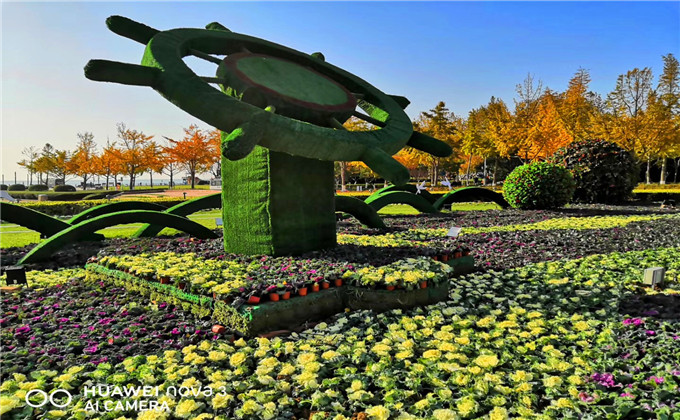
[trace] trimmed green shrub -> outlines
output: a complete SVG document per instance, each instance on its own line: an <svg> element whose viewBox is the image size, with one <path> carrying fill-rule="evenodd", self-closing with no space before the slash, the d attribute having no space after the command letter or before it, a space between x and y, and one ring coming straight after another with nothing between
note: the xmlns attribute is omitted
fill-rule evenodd
<svg viewBox="0 0 680 420"><path fill-rule="evenodd" d="M570 201L574 193L575 183L572 176L568 170L561 166L546 162L536 162L517 167L509 174L504 183L503 194L506 201L513 207L523 209L548 209L562 207Z"/></svg>
<svg viewBox="0 0 680 420"><path fill-rule="evenodd" d="M26 189L25 185L21 184L11 184L13 185L9 185L8 190L11 191L25 191Z"/></svg>
<svg viewBox="0 0 680 420"><path fill-rule="evenodd" d="M637 184L638 174L638 168L631 154L615 144L602 140L585 140L572 143L564 148L559 149L551 158L551 162L561 165L570 171L576 183L576 189L574 195L574 201L590 203L614 203L622 201L631 196L633 190Z"/></svg>
<svg viewBox="0 0 680 420"><path fill-rule="evenodd" d="M33 184L35 185L31 185L28 187L28 191L48 191L49 189L50 188L46 185L42 184Z"/></svg>
<svg viewBox="0 0 680 420"><path fill-rule="evenodd" d="M8 186L5 184L0 184L0 191L4 191L8 190Z"/></svg>
<svg viewBox="0 0 680 420"><path fill-rule="evenodd" d="M86 201L59 201L37 202L22 202L21 205L52 216L72 216L78 214L83 211L102 204L111 203L111 200L90 200ZM170 207L178 204L184 202L184 200L175 198L143 198L138 201L157 203L165 207Z"/></svg>
<svg viewBox="0 0 680 420"><path fill-rule="evenodd" d="M77 189L73 186L71 185L56 185L53 190L56 192L75 192L76 190Z"/></svg>

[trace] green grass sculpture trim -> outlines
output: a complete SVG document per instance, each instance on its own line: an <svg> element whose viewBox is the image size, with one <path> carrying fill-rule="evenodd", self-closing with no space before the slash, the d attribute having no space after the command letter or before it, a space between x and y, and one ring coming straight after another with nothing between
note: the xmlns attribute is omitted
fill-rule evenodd
<svg viewBox="0 0 680 420"><path fill-rule="evenodd" d="M371 228L382 229L387 227L381 217L378 215L377 211L363 201L357 198L345 196L335 196L335 207L336 211L347 213L353 216L357 219L364 225Z"/></svg>
<svg viewBox="0 0 680 420"><path fill-rule="evenodd" d="M184 217L202 210L217 208L218 209L222 207L221 197L220 193L213 194L186 201L164 210L165 213ZM163 227L162 225L152 224L148 224L141 227L132 237L150 237L155 236L162 231Z"/></svg>
<svg viewBox="0 0 680 420"><path fill-rule="evenodd" d="M484 201L490 201L496 203L504 209L509 208L510 206L500 193L495 192L485 188L475 187L466 187L449 192L440 198L434 203L434 207L440 212L445 205L457 202Z"/></svg>
<svg viewBox="0 0 680 420"><path fill-rule="evenodd" d="M393 185L383 188L373 193L372 195L381 195L393 191L403 191L408 192L419 195L426 199L426 200L432 204L434 204L437 200L436 196L425 190L421 190L419 194L416 186L412 184L405 184L399 186Z"/></svg>
<svg viewBox="0 0 680 420"><path fill-rule="evenodd" d="M195 222L180 216L168 214L163 212L143 210L132 210L105 214L85 221L61 231L40 244L30 251L24 258L20 260L18 264L29 264L45 260L57 250L77 240L84 238L101 229L121 224L138 223L154 223L180 230L198 238L205 239L218 237L213 231Z"/></svg>
<svg viewBox="0 0 680 420"><path fill-rule="evenodd" d="M91 208L80 213L71 218L68 222L69 224L74 225L95 217L100 215L123 211L134 210L141 210L164 211L167 209L160 205L154 203L139 201L122 201L120 202L114 202L102 204Z"/></svg>
<svg viewBox="0 0 680 420"><path fill-rule="evenodd" d="M20 205L16 205L4 202L0 202L0 217L3 221L17 224L40 233L41 238L47 238L57 234L65 229L69 228L71 225L63 221L45 214ZM101 235L92 233L83 239L92 240L101 240L105 238Z"/></svg>
<svg viewBox="0 0 680 420"><path fill-rule="evenodd" d="M380 195L373 195L367 198L365 202L377 211L390 204L406 204L411 206L422 213L438 213L434 206L423 197L406 191L391 191Z"/></svg>

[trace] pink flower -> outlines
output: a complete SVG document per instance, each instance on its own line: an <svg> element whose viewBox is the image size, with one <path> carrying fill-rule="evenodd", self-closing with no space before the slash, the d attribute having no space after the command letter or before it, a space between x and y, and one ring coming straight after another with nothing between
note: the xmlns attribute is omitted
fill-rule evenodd
<svg viewBox="0 0 680 420"><path fill-rule="evenodd" d="M587 402L587 403L592 402L595 400L594 396L590 396L586 393L585 392L581 392L580 394L579 392L579 397L582 401Z"/></svg>
<svg viewBox="0 0 680 420"><path fill-rule="evenodd" d="M625 392L620 394L620 397L635 398L635 396L634 395L630 393Z"/></svg>
<svg viewBox="0 0 680 420"><path fill-rule="evenodd" d="M654 381L656 384L660 384L664 382L664 378L663 377L651 376L646 380L649 381Z"/></svg>

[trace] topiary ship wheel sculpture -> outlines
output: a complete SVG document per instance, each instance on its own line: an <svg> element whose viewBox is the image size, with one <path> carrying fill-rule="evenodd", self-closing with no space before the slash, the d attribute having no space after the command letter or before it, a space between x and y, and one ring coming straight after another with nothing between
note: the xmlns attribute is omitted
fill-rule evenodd
<svg viewBox="0 0 680 420"><path fill-rule="evenodd" d="M407 145L438 156L449 156L451 147L436 139L413 131L410 120L403 110L409 103L406 98L385 94L363 80L326 62L321 53L307 54L265 40L231 32L218 23L211 23L204 29L176 29L160 31L120 16L107 18L107 25L113 32L146 45L141 65L91 59L85 68L86 77L93 80L151 87L181 109L222 131L224 225L226 251L254 254L292 254L335 245L335 222L333 204L333 161L362 161L386 179L397 185L407 183L409 171L391 156ZM199 77L184 63L183 57L191 55L217 64L216 77ZM354 115L380 128L376 130L352 132L343 129L342 123ZM223 59L211 54L226 55ZM210 86L217 83L221 90ZM365 113L355 110L358 105Z"/></svg>

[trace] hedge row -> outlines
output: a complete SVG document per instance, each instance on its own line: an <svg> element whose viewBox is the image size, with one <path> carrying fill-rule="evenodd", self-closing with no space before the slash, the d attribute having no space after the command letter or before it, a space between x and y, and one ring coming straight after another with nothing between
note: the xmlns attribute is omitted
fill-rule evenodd
<svg viewBox="0 0 680 420"><path fill-rule="evenodd" d="M29 203L19 203L23 206L53 216L72 216L91 208L102 204L111 203L111 200L89 200L87 201L33 202ZM135 201L155 203L168 208L183 202L186 200L174 198L140 198Z"/></svg>

